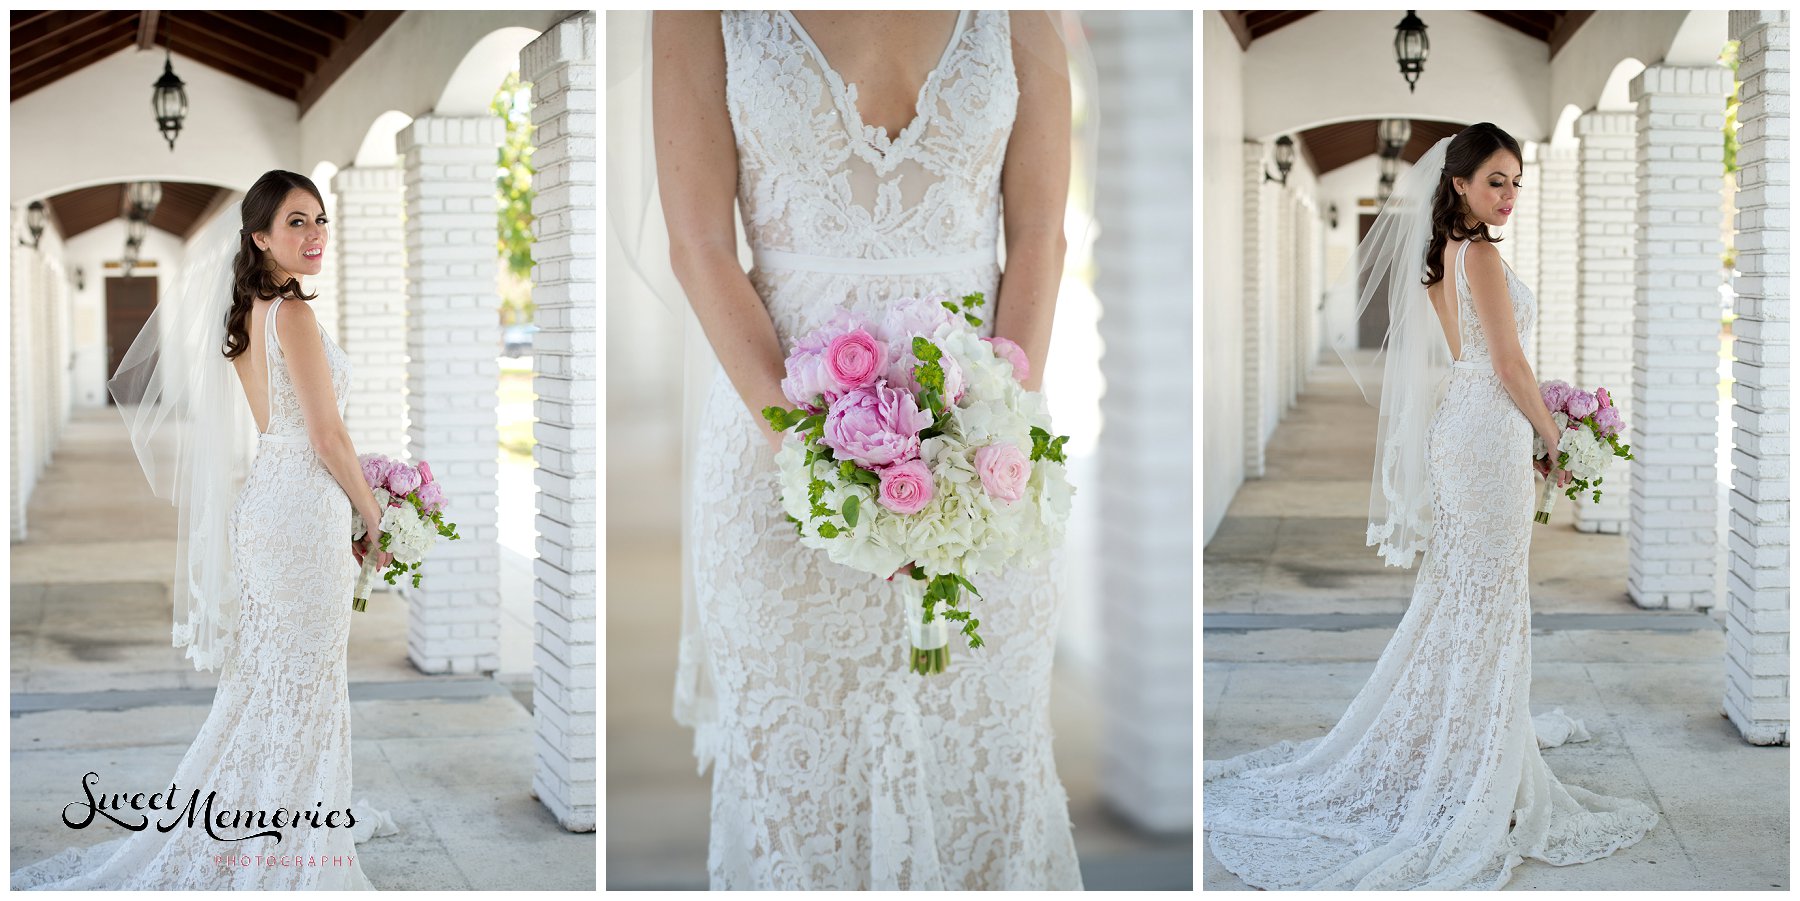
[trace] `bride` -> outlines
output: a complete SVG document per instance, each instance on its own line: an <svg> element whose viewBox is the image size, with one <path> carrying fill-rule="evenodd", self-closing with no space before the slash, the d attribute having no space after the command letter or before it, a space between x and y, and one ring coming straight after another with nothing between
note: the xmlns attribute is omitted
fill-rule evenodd
<svg viewBox="0 0 1800 901"><path fill-rule="evenodd" d="M1204 826L1215 858L1251 885L1269 889L1498 889L1525 856L1562 866L1594 860L1641 840L1659 816L1639 800L1606 797L1557 780L1538 748L1587 737L1582 724L1555 712L1532 719L1528 710L1531 669L1527 553L1533 520L1531 464L1534 432L1555 459L1560 438L1527 360L1535 324L1536 300L1501 259L1488 228L1506 225L1518 195L1522 155L1517 141L1490 123L1479 123L1437 143L1400 181L1359 250L1362 292L1357 319L1373 294L1386 291L1390 314L1368 542L1392 565L1409 566L1424 553L1412 601L1368 681L1328 735L1204 763ZM1568 475L1537 470L1562 485Z"/></svg>
<svg viewBox="0 0 1800 901"><path fill-rule="evenodd" d="M841 310L875 318L897 297L984 292L989 300L981 333L1013 339L1029 357L1028 390L1039 387L1063 262L1063 213L1069 186L1071 97L1066 53L1051 19L1040 12L658 12L652 26L655 160L674 271L721 365L698 419L684 564L694 606L684 624L676 716L696 729L696 755L713 769L708 868L713 889L1079 889L1067 802L1052 756L1048 705L1059 593L1048 571L1008 571L978 602L994 637L942 675L909 674L900 644L905 612L897 587L838 565L799 544L781 509L773 455L781 440L756 412L786 402L780 388L786 347ZM735 256L734 199L756 262L747 275ZM1005 272L996 262L1003 200Z"/></svg>
<svg viewBox="0 0 1800 901"><path fill-rule="evenodd" d="M322 198L309 178L274 169L195 238L176 288L165 293L109 383L152 488L180 507L173 640L202 671L223 667L211 711L171 779L172 808L112 814L139 831L86 848L73 848L12 873L12 889L369 889L353 841L396 831L386 814L351 800L350 718L345 661L354 577L365 553L386 564L376 528L347 554L353 504L368 524L381 519L342 419L348 402L349 362L307 304L301 278L319 273L328 230ZM101 774L90 794L159 790L158 786L108 785ZM256 450L242 485L243 449L253 438ZM79 821L86 799L65 808L63 817Z"/></svg>

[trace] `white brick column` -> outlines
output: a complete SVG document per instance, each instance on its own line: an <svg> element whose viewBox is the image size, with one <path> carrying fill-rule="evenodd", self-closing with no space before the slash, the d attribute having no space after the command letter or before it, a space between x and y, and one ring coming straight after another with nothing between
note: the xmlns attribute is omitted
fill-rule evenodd
<svg viewBox="0 0 1800 901"><path fill-rule="evenodd" d="M1634 401L1630 396L1632 353L1631 335L1635 285L1636 154L1635 111L1591 111L1579 117L1574 125L1580 142L1578 176L1580 219L1578 243L1579 269L1576 328L1578 344L1575 383L1586 391L1602 385L1612 393L1628 423L1633 422ZM1628 510L1628 471L1624 466L1612 468L1599 504L1592 503L1589 495L1578 496L1575 507L1576 526L1580 531L1616 533L1624 529Z"/></svg>
<svg viewBox="0 0 1800 901"><path fill-rule="evenodd" d="M497 523L498 296L495 282L498 236L493 167L504 126L496 116L446 117L427 115L414 120L397 138L404 173L406 274L408 451L413 459L426 459L449 497L448 518L457 523L460 540L441 542L423 567L423 588L402 587L410 603L409 658L424 673L492 672L498 668L499 602Z"/></svg>
<svg viewBox="0 0 1800 901"><path fill-rule="evenodd" d="M398 166L344 167L331 181L337 198L336 285L339 302L338 338L352 365L351 399L345 421L353 441L360 453L381 453L398 458L404 456L406 435L406 283L404 217L405 207L401 171Z"/></svg>
<svg viewBox="0 0 1800 901"><path fill-rule="evenodd" d="M1502 248L1510 246L1511 264L1515 272L1536 297L1539 289L1541 202L1541 154L1544 146L1539 143L1528 141L1522 144L1521 177L1522 187L1519 191L1511 221L1505 230ZM1535 330L1529 360L1535 372L1541 369L1541 359L1543 330L1541 320ZM1539 374L1540 380L1554 377Z"/></svg>
<svg viewBox="0 0 1800 901"><path fill-rule="evenodd" d="M1717 547L1717 469L1720 253L1719 205L1722 186L1724 101L1730 89L1730 70L1715 66L1694 68L1651 66L1631 81L1631 96L1637 104L1637 196L1632 393L1635 415L1628 419L1631 460L1628 593L1641 608L1703 609L1714 606Z"/></svg>
<svg viewBox="0 0 1800 901"><path fill-rule="evenodd" d="M1304 197L1297 195L1292 198L1293 229L1292 264L1293 269L1294 303L1296 315L1295 400L1303 392L1315 358L1316 344L1315 332L1316 306L1311 284L1312 239L1315 216L1311 206Z"/></svg>
<svg viewBox="0 0 1800 901"><path fill-rule="evenodd" d="M1265 248L1261 239L1266 217L1264 210L1264 147L1259 141L1245 141L1244 146L1243 249L1243 369L1245 478L1260 478L1265 474L1266 448L1262 426L1264 401L1263 364L1270 342L1263 327L1264 311L1262 296L1264 290ZM1214 336L1218 340L1229 340L1229 336Z"/></svg>
<svg viewBox="0 0 1800 901"><path fill-rule="evenodd" d="M1099 326L1105 351L1100 364L1107 389L1100 404L1105 425L1098 440L1099 563L1103 582L1101 692L1103 700L1101 790L1111 805L1142 829L1189 830L1193 823L1192 556L1195 548L1190 497L1193 474L1191 402L1193 386L1192 134L1190 72L1193 61L1193 16L1189 11L1097 12L1087 18L1109 125L1100 136L1098 178L1110 187L1095 198L1102 231L1095 246L1096 291L1104 306Z"/></svg>
<svg viewBox="0 0 1800 901"><path fill-rule="evenodd" d="M1740 41L1739 162L1736 223L1737 267L1734 332L1733 397L1734 440L1728 568L1727 669L1724 712L1751 744L1788 744L1789 721L1790 469L1790 202L1790 23L1786 10L1729 12L1729 36Z"/></svg>
<svg viewBox="0 0 1800 901"><path fill-rule="evenodd" d="M1580 229L1578 197L1578 146L1573 143L1540 145L1538 159L1541 187L1536 193L1540 209L1537 228L1539 246L1535 292L1539 307L1536 334L1538 362L1535 371L1540 380L1559 379L1573 382L1577 377L1577 299L1579 279L1578 253Z"/></svg>
<svg viewBox="0 0 1800 901"><path fill-rule="evenodd" d="M1278 418L1285 416L1295 403L1295 358L1297 354L1296 319L1293 298L1293 216L1291 191L1284 186L1275 189L1273 200L1275 223L1273 263L1275 270L1275 300L1279 335L1276 390L1280 400Z"/></svg>
<svg viewBox="0 0 1800 901"><path fill-rule="evenodd" d="M519 75L532 84L532 118L535 129L533 296L539 330L533 346L536 484L538 489L536 580L534 584L535 661L533 714L537 754L532 790L567 830L594 831L596 822L597 433L597 146L595 44L598 17L590 10L560 21L522 50Z"/></svg>
<svg viewBox="0 0 1800 901"><path fill-rule="evenodd" d="M10 325L10 451L9 462L11 513L11 538L14 543L28 540L27 513L30 492L35 481L29 449L32 441L30 423L32 371L28 358L31 341L29 318L28 268L36 250L23 245L22 210L15 208L12 212L9 238L10 256L9 303Z"/></svg>

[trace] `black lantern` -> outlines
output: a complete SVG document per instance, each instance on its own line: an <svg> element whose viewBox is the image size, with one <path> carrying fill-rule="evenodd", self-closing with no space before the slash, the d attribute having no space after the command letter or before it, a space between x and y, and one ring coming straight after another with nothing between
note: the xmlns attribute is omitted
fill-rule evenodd
<svg viewBox="0 0 1800 901"><path fill-rule="evenodd" d="M150 218L162 198L162 189L159 181L129 183L127 190L127 198L132 214L137 215L146 220Z"/></svg>
<svg viewBox="0 0 1800 901"><path fill-rule="evenodd" d="M135 211L127 220L127 242L135 247L141 246L147 234L149 224L148 219L140 216Z"/></svg>
<svg viewBox="0 0 1800 901"><path fill-rule="evenodd" d="M1327 212L1327 222L1330 228L1334 230L1338 227L1338 210L1337 206L1334 202L1329 205Z"/></svg>
<svg viewBox="0 0 1800 901"><path fill-rule="evenodd" d="M154 85L152 104L159 128L172 152L176 137L182 128L183 121L188 111L188 105L184 83L172 72L172 55L166 55L164 72Z"/></svg>
<svg viewBox="0 0 1800 901"><path fill-rule="evenodd" d="M1380 144L1379 154L1384 157L1398 157L1410 139L1412 127L1409 119L1382 119L1378 127L1378 136Z"/></svg>
<svg viewBox="0 0 1800 901"><path fill-rule="evenodd" d="M1399 158L1395 156L1382 156L1379 161L1381 180L1391 185L1396 181L1399 173Z"/></svg>
<svg viewBox="0 0 1800 901"><path fill-rule="evenodd" d="M1409 85L1409 93L1414 92L1417 80L1422 71L1429 52L1429 42L1426 34L1427 26L1416 16L1415 11L1409 11L1396 27L1395 46L1397 60L1401 73Z"/></svg>
<svg viewBox="0 0 1800 901"><path fill-rule="evenodd" d="M130 277L133 269L138 262L137 249L136 245L128 241L121 259L121 265L124 276Z"/></svg>
<svg viewBox="0 0 1800 901"><path fill-rule="evenodd" d="M1276 140L1274 152L1276 166L1280 174L1279 178L1269 175L1265 169L1265 181L1274 181L1285 186L1287 177L1292 167L1295 153L1293 140L1284 134Z"/></svg>
<svg viewBox="0 0 1800 901"><path fill-rule="evenodd" d="M1377 198L1380 204L1386 204L1390 198L1394 181L1385 175L1378 182Z"/></svg>
<svg viewBox="0 0 1800 901"><path fill-rule="evenodd" d="M36 249L46 224L46 209L43 202L34 200L28 205L26 221L27 228L31 236L28 246ZM26 242L20 241L23 246Z"/></svg>
<svg viewBox="0 0 1800 901"><path fill-rule="evenodd" d="M80 267L77 267L74 272L74 283L77 291L84 290L85 286L84 270Z"/></svg>

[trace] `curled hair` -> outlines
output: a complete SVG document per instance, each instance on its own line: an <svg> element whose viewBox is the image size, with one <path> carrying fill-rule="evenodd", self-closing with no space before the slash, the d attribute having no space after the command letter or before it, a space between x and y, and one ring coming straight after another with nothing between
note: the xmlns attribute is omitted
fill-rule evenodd
<svg viewBox="0 0 1800 901"><path fill-rule="evenodd" d="M1492 243L1502 240L1489 234L1486 222L1480 222L1471 230L1465 226L1460 200L1453 183L1453 178L1473 179L1480 164L1498 151L1505 150L1522 162L1523 156L1519 143L1510 135L1491 123L1481 122L1469 126L1454 136L1445 151L1445 162L1433 199L1431 213L1432 231L1426 258L1426 275L1422 283L1429 288L1441 281L1445 275L1442 254L1449 241L1477 238Z"/></svg>
<svg viewBox="0 0 1800 901"><path fill-rule="evenodd" d="M256 299L272 299L279 296L312 301L317 295L304 294L297 278L291 277L279 284L267 269L265 252L257 248L252 236L254 232L271 230L280 205L291 191L303 188L324 206L322 196L312 181L304 175L284 170L269 170L252 185L241 203L240 247L233 263L232 306L227 314L225 342L222 351L229 360L245 352L249 344L248 324L250 312Z"/></svg>

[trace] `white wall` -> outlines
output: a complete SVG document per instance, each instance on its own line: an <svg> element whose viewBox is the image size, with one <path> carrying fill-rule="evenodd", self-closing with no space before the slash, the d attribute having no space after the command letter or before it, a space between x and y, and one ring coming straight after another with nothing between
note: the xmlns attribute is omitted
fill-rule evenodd
<svg viewBox="0 0 1800 901"><path fill-rule="evenodd" d="M11 197L14 202L47 196L75 187L138 180L187 181L245 190L267 169L299 169L301 136L294 103L175 53L174 71L185 83L190 109L172 152L158 130L150 105L152 85L162 72L164 54L124 50L11 103Z"/></svg>
<svg viewBox="0 0 1800 901"><path fill-rule="evenodd" d="M1211 541L1244 477L1243 354L1243 202L1243 111L1242 54L1231 31L1216 12L1204 11L1199 14L1203 22L1203 186L1204 211L1201 225L1203 313L1201 359L1203 396L1203 543Z"/></svg>
<svg viewBox="0 0 1800 901"><path fill-rule="evenodd" d="M1364 12L1319 11L1256 40L1246 55L1243 70L1247 136L1263 139L1322 123L1395 116L1452 121L1490 121L1523 140L1547 137L1553 122L1543 102L1549 87L1548 45L1474 12L1436 9L1422 14L1432 48L1414 92L1410 94L1393 55L1394 27L1404 14L1398 11Z"/></svg>
<svg viewBox="0 0 1800 901"><path fill-rule="evenodd" d="M1634 57L1646 66L1665 61L1680 65L1711 65L1726 39L1727 12L1720 10L1692 11L1606 11L1597 11L1560 50L1549 66L1548 104L1544 108L1554 114L1571 104L1583 111L1594 109L1618 61ZM1514 134L1521 140L1544 140L1548 135Z"/></svg>
<svg viewBox="0 0 1800 901"><path fill-rule="evenodd" d="M407 11L386 30L299 120L299 156L309 168L319 162L331 162L341 167L351 164L369 126L383 113L393 109L414 118L434 110L450 80L472 48L496 30L518 26L539 33L572 13L552 10L463 11ZM501 77L516 66L516 57L496 75L488 93L498 89ZM517 42L519 48L529 42L530 35ZM468 109L457 109L450 114L469 114Z"/></svg>

